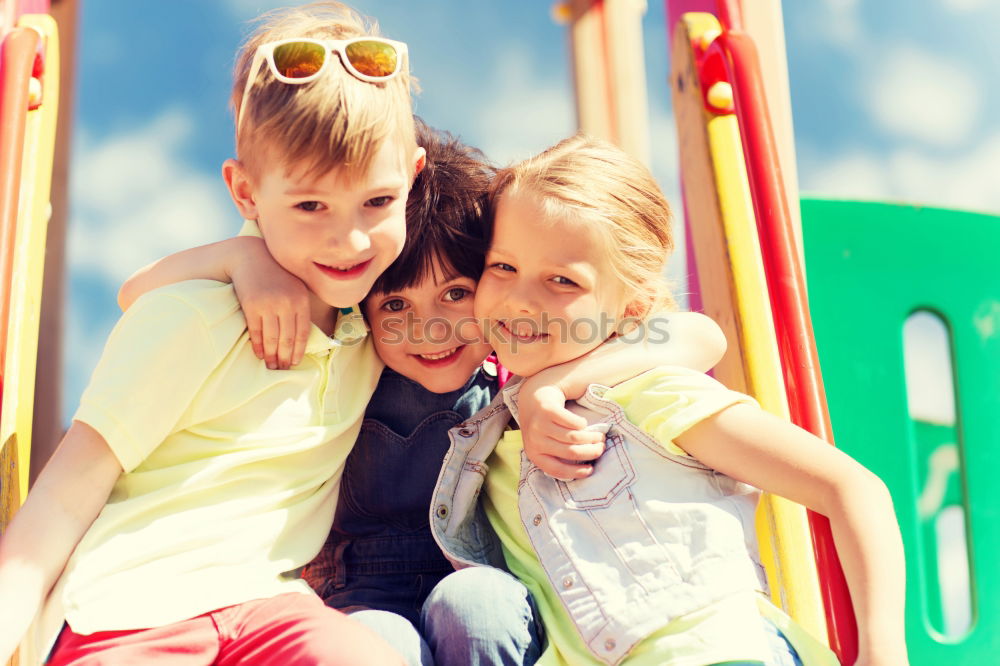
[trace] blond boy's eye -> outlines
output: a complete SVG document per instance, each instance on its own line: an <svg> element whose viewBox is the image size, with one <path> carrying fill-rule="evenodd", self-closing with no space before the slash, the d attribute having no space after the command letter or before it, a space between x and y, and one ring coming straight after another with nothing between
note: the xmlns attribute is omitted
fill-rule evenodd
<svg viewBox="0 0 1000 666"><path fill-rule="evenodd" d="M296 204L295 207L301 210L308 212L314 212L320 210L322 206L321 202L315 201L304 201Z"/></svg>
<svg viewBox="0 0 1000 666"><path fill-rule="evenodd" d="M553 281L560 285L569 286L577 286L577 283L570 279L563 276L557 276L553 278Z"/></svg>
<svg viewBox="0 0 1000 666"><path fill-rule="evenodd" d="M391 196L380 196L378 197L374 197L368 200L365 204L371 207L378 208L384 207L390 204L395 198Z"/></svg>
<svg viewBox="0 0 1000 666"><path fill-rule="evenodd" d="M495 262L490 267L501 271L508 272L515 272L516 270L512 265L502 262Z"/></svg>
<svg viewBox="0 0 1000 666"><path fill-rule="evenodd" d="M445 301L455 302L463 300L472 293L469 289L462 287L455 287L448 290L445 294Z"/></svg>

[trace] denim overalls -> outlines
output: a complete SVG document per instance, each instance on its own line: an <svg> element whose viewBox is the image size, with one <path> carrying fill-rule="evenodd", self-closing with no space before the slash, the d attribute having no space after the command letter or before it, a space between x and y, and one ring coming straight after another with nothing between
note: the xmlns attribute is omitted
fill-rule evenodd
<svg viewBox="0 0 1000 666"><path fill-rule="evenodd" d="M359 437L346 462L334 524L325 546L304 575L330 607L349 611L363 608L395 612L417 625L422 604L435 584L454 570L433 539L428 523L428 511L436 478L449 445L448 430L486 406L499 388L494 365L489 361L460 389L444 394L435 394L389 368L385 368L367 409Z"/></svg>

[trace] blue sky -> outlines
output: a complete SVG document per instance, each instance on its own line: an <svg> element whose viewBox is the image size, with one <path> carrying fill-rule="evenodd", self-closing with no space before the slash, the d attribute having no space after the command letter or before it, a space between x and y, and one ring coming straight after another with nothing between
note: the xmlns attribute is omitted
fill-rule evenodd
<svg viewBox="0 0 1000 666"><path fill-rule="evenodd" d="M70 282L63 414L68 420L118 313L114 298L119 284L137 268L167 253L233 235L240 222L219 178L219 167L232 151L232 120L227 106L231 63L248 21L261 10L282 4L255 0L172 0L168 2L87 0L81 4L68 259ZM797 0L783 3L800 183L804 192L840 197L905 201L1000 213L1000 185L993 174L1000 165L1000 119L991 111L999 106L1000 48L994 33L1000 22L1000 4L990 0ZM354 6L378 18L385 34L410 44L412 68L423 86L415 110L431 124L454 132L501 163L533 154L572 132L575 123L565 30L551 19L549 1L358 0ZM675 135L666 79L669 66L662 3L650 0L644 28L654 174L671 200L679 201ZM676 262L674 275L683 278L683 262Z"/></svg>

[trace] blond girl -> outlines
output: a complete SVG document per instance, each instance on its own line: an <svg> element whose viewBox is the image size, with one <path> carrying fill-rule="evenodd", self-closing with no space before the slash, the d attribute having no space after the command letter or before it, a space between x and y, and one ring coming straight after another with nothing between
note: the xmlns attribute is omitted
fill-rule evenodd
<svg viewBox="0 0 1000 666"><path fill-rule="evenodd" d="M836 657L767 601L752 525L759 488L785 496L829 517L855 605L860 634L859 664L898 666L907 662L903 628L903 553L890 498L883 483L848 456L788 422L763 412L750 397L731 391L699 372L662 366L612 387L592 384L581 398L568 404L564 421L583 431L575 445L552 440L525 451L517 421L522 382L514 378L488 407L450 433L452 442L434 494L431 523L439 544L457 566L489 565L507 568L525 583L536 600L549 642L539 664L608 664L698 666L709 664L836 664ZM609 338L649 333L672 301L661 276L672 245L670 208L646 168L608 144L579 135L500 173L493 184L491 243L475 302L476 315L486 322L492 344L504 366L522 378L582 356ZM601 444L588 439L595 432L603 435Z"/></svg>

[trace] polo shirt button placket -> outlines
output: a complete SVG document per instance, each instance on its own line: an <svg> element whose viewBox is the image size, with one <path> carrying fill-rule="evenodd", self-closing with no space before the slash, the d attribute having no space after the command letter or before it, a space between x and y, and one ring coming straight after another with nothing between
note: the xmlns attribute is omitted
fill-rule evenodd
<svg viewBox="0 0 1000 666"><path fill-rule="evenodd" d="M321 383L320 402L322 413L328 414L327 405L336 405L336 401L328 399L336 393L338 386L338 382L333 380L330 375L333 353L334 349L328 348L317 352L317 361L321 368L323 378Z"/></svg>

